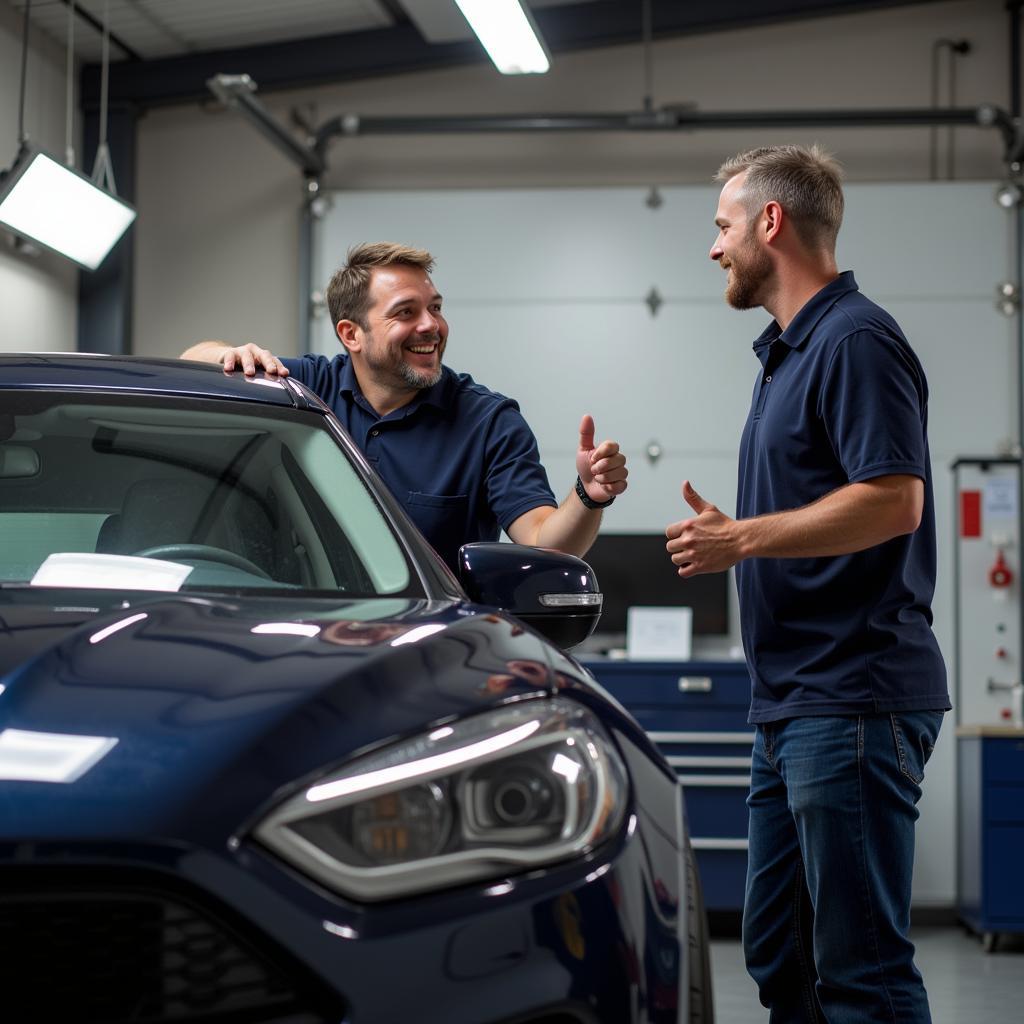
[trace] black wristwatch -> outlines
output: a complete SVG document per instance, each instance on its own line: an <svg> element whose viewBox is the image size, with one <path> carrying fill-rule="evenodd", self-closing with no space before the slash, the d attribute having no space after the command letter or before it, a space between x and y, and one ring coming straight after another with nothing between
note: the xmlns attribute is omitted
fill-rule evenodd
<svg viewBox="0 0 1024 1024"><path fill-rule="evenodd" d="M602 509L612 504L615 499L614 494L605 501L595 501L587 493L579 476L577 476L575 487L576 494L583 505L589 509Z"/></svg>

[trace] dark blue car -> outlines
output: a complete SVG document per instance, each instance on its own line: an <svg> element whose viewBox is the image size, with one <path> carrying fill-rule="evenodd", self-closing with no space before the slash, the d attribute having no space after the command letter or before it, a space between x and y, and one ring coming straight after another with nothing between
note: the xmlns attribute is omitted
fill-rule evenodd
<svg viewBox="0 0 1024 1024"><path fill-rule="evenodd" d="M564 650L589 635L601 610L596 581L584 561L511 544L466 545L457 581L418 534L325 407L294 381L225 374L217 367L167 360L40 354L0 356L0 1004L3 1021L420 1024L615 1024L712 1020L706 931L676 776L638 726Z"/></svg>

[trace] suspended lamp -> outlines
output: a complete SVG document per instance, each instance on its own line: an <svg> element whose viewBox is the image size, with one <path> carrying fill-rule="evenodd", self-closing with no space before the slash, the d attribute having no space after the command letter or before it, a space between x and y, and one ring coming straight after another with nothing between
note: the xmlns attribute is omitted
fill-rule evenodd
<svg viewBox="0 0 1024 1024"><path fill-rule="evenodd" d="M101 105L101 137L92 178L75 170L71 139L72 79L71 58L74 37L69 26L68 130L66 161L62 162L29 142L24 129L25 73L27 64L30 0L25 5L19 114L19 150L12 167L0 173L0 224L12 231L64 256L86 269L96 269L137 216L135 209L117 196L106 138L106 85L108 61L108 33L105 16L103 39L103 93ZM74 6L72 2L69 15L73 20Z"/></svg>

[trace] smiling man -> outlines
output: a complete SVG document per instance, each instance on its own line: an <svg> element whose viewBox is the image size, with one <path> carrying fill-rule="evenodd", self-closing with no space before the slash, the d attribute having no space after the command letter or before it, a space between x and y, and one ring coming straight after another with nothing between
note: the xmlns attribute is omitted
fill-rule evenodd
<svg viewBox="0 0 1024 1024"><path fill-rule="evenodd" d="M450 567L455 568L458 548L466 542L496 539L501 528L517 543L548 547L579 555L585 554L599 529L602 509L627 487L625 457L613 440L596 445L593 418L582 416L576 452L577 484L559 506L538 455L536 440L515 402L442 365L449 328L442 312L442 299L430 276L435 261L428 252L384 241L358 246L349 251L346 265L336 272L327 289L327 303L343 353L332 358L310 355L296 359L280 358L253 343L237 347L221 341L203 341L187 350L181 358L221 363L225 370L254 375L258 369L293 376L319 395L329 406L422 532Z"/></svg>
<svg viewBox="0 0 1024 1024"><path fill-rule="evenodd" d="M723 183L715 221L719 233L708 255L728 273L725 298L735 309L762 307L775 319L752 344L759 367L740 450L737 519L729 518L684 482L683 495L695 514L666 528L668 552L682 577L736 567L742 638L752 681L750 720L756 726L749 797L748 868L743 927L745 961L774 1024L926 1024L932 1018L908 934L916 820L925 768L949 705L943 661L931 628L936 566L934 506L927 434L927 386L922 366L894 318L860 293L852 272L839 273L834 254L844 206L838 163L816 147L778 146L751 150L724 163L716 178Z"/></svg>

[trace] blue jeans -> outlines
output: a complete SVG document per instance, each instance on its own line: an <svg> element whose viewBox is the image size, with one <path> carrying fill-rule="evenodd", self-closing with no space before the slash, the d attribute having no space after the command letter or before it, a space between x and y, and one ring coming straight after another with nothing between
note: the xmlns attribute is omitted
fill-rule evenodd
<svg viewBox="0 0 1024 1024"><path fill-rule="evenodd" d="M925 1024L931 1019L923 981L913 962L914 948L908 937L915 826L924 771L942 723L942 712L919 711L860 716L794 718L756 727L749 806L749 856L743 927L745 961L773 1024Z"/></svg>

